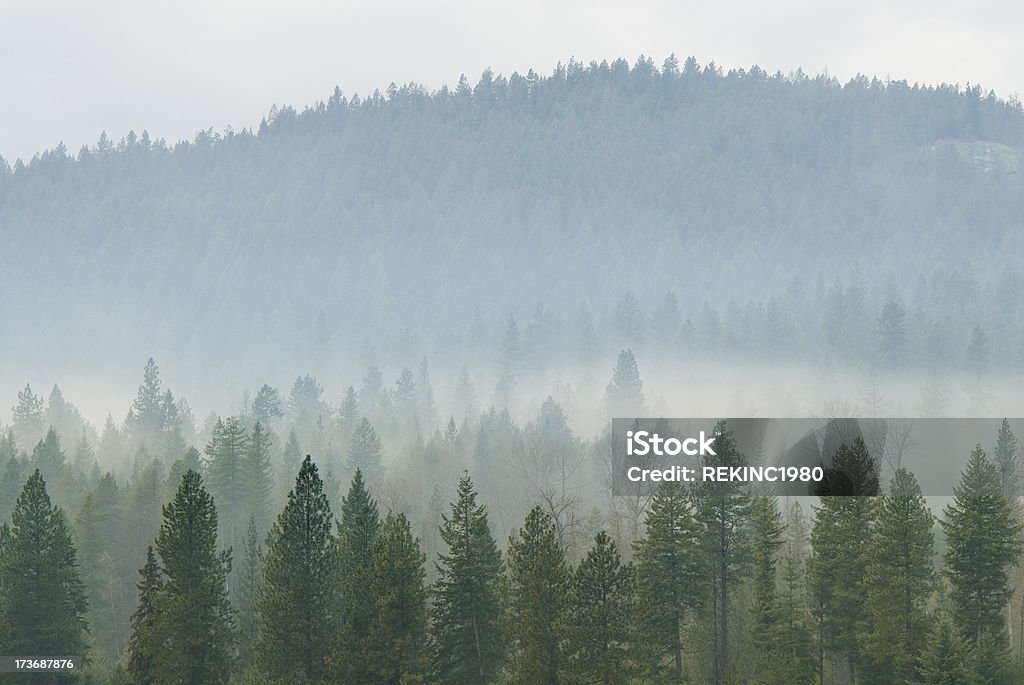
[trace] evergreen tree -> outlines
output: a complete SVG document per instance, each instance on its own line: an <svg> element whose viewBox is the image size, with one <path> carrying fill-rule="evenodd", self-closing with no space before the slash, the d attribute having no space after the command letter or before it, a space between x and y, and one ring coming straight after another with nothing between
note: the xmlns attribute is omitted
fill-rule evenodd
<svg viewBox="0 0 1024 685"><path fill-rule="evenodd" d="M250 451L249 437L240 417L230 417L224 421L218 420L210 440L205 449L209 459L207 473L210 491L219 504L221 532L225 546L240 550L247 519L247 497L255 472L255 465L247 469L248 458L253 455Z"/></svg>
<svg viewBox="0 0 1024 685"><path fill-rule="evenodd" d="M379 482L383 476L383 470L381 462L381 443L372 425L367 418L362 418L356 428L350 442L348 454L348 464L350 469L362 472L370 482Z"/></svg>
<svg viewBox="0 0 1024 685"><path fill-rule="evenodd" d="M369 682L373 668L372 657L372 632L377 622L376 597L369 591L373 586L374 559L373 554L375 540L380 530L380 520L377 505L366 488L361 472L357 469L347 495L342 501L337 541L339 577L339 637L338 664L342 682L354 685Z"/></svg>
<svg viewBox="0 0 1024 685"><path fill-rule="evenodd" d="M329 675L337 637L337 553L336 540L332 532L333 518L317 469L308 455L303 462L284 508L266 537L267 550L258 599L260 628L254 648L257 670L272 682L296 682L317 684L331 682Z"/></svg>
<svg viewBox="0 0 1024 685"><path fill-rule="evenodd" d="M707 577L712 578L712 595L710 605L715 615L714 660L714 678L720 684L732 676L729 654L729 641L730 591L746 572L752 559L748 527L751 499L741 484L734 482L701 482L695 491L697 519L701 525L704 544L703 555ZM745 457L738 451L732 432L728 430L723 420L715 425L715 454L704 455L704 465L714 467L731 467L745 465Z"/></svg>
<svg viewBox="0 0 1024 685"><path fill-rule="evenodd" d="M972 452L954 494L953 502L946 507L941 525L946 536L947 548L944 556L946 576L949 580L954 619L965 640L977 652L985 633L992 632L1006 639L1004 610L1012 592L1009 582L1009 572L1021 555L1021 525L1015 520L1012 508L1004 496L999 471L979 445Z"/></svg>
<svg viewBox="0 0 1024 685"><path fill-rule="evenodd" d="M781 522L781 515L775 497L761 496L754 499L751 506L753 578L753 603L751 608L752 622L751 629L753 641L758 653L757 670L763 674L777 660L774 653L780 645L778 640L781 626L781 609L778 601L776 583L778 555L783 543L785 528Z"/></svg>
<svg viewBox="0 0 1024 685"><path fill-rule="evenodd" d="M303 457L297 434L293 426L289 431L286 443L283 449L283 453L282 457L285 472L289 474L293 473L297 474L301 468Z"/></svg>
<svg viewBox="0 0 1024 685"><path fill-rule="evenodd" d="M606 390L606 403L609 416L615 418L638 416L644 413L644 405L643 384L641 380L636 359L631 348L620 351L613 373L612 379Z"/></svg>
<svg viewBox="0 0 1024 685"><path fill-rule="evenodd" d="M878 352L884 368L893 372L902 369L905 361L907 349L907 332L905 320L906 311L896 300L890 300L883 308L877 322Z"/></svg>
<svg viewBox="0 0 1024 685"><path fill-rule="evenodd" d="M235 643L234 613L228 601L226 580L231 568L231 550L217 551L217 513L213 499L205 489L199 474L189 469L184 475L174 499L163 507L163 519L156 541L156 548L167 580L157 602L157 633L161 638L161 647L157 653L156 682L172 682L184 685L204 685L228 682L234 665Z"/></svg>
<svg viewBox="0 0 1024 685"><path fill-rule="evenodd" d="M254 645L259 629L259 609L257 601L261 581L264 560L262 548L259 543L259 538L255 518L251 516L244 541L243 562L239 575L238 610L239 644L239 665L243 671L251 667L254 661Z"/></svg>
<svg viewBox="0 0 1024 685"><path fill-rule="evenodd" d="M1001 423L994 452L994 461L999 470L1003 485L1004 495L1013 503L1021 494L1021 476L1019 468L1018 439L1010 429L1008 421L1005 417Z"/></svg>
<svg viewBox="0 0 1024 685"><path fill-rule="evenodd" d="M372 646L370 679L365 682L383 685L412 685L424 682L427 674L426 631L427 624L424 556L405 516L389 514L374 541L370 593L376 600L375 614L376 622L369 632Z"/></svg>
<svg viewBox="0 0 1024 685"><path fill-rule="evenodd" d="M43 478L37 468L27 480L15 504L10 523L0 527L0 644L7 655L80 655L85 653L87 628L86 621L87 602L84 587L79 576L76 548L69 531L62 510L52 504Z"/></svg>
<svg viewBox="0 0 1024 685"><path fill-rule="evenodd" d="M630 618L634 605L632 567L622 565L619 554L613 541L602 531L596 535L594 545L572 575L570 587L566 634L565 682L571 685L594 683L605 685L623 685L630 682L630 665L628 657L632 641Z"/></svg>
<svg viewBox="0 0 1024 685"><path fill-rule="evenodd" d="M250 524L254 523L258 532L265 532L269 528L273 498L273 469L271 453L272 445L271 435L264 425L257 421L249 438L245 461L245 470L248 475L246 482L246 499L249 504L250 516Z"/></svg>
<svg viewBox="0 0 1024 685"><path fill-rule="evenodd" d="M962 638L949 618L944 616L935 622L921 659L921 685L962 685L969 682L969 672L967 666L967 648Z"/></svg>
<svg viewBox="0 0 1024 685"><path fill-rule="evenodd" d="M138 603L130 618L131 634L127 650L127 669L135 685L156 685L158 681L158 654L162 648L162 639L158 616L160 597L163 590L163 579L152 545L147 547L146 563L139 571L140 579L136 586L138 593Z"/></svg>
<svg viewBox="0 0 1024 685"><path fill-rule="evenodd" d="M874 534L869 554L869 564L865 575L866 611L869 622L860 637L869 671L864 674L880 681L897 673L906 682L914 682L918 672L918 662L928 634L926 607L934 584L934 572L932 566L934 520L915 477L906 470L898 469L894 475L887 495L877 504Z"/></svg>
<svg viewBox="0 0 1024 685"><path fill-rule="evenodd" d="M452 503L450 515L442 515L440 534L449 551L440 555L437 565L438 578L433 593L434 599L432 621L434 645L434 667L438 678L447 685L481 685L495 681L504 655L504 637L502 633L499 588L503 565L500 553L489 529L486 508L476 502L476 494L470 477L466 474L460 479L457 502Z"/></svg>
<svg viewBox="0 0 1024 685"><path fill-rule="evenodd" d="M33 392L30 385L26 384L25 388L17 393L17 403L13 408L13 430L21 441L22 446L27 447L33 444L42 437L44 429L43 398Z"/></svg>
<svg viewBox="0 0 1024 685"><path fill-rule="evenodd" d="M359 405L355 389L350 385L346 390L345 396L338 410L338 427L341 432L342 438L346 442L350 440L359 422Z"/></svg>
<svg viewBox="0 0 1024 685"><path fill-rule="evenodd" d="M259 389L253 402L252 411L253 420L267 428L271 426L273 421L277 420L283 417L280 397L278 391L274 388L264 383Z"/></svg>
<svg viewBox="0 0 1024 685"><path fill-rule="evenodd" d="M649 667L656 673L667 670L674 681L681 681L683 676L683 630L686 613L699 605L705 580L700 560L700 533L689 492L680 484L664 483L652 501L646 521L646 536L634 544L636 564L638 624L642 645L651 652ZM669 663L666 670L666 656Z"/></svg>
<svg viewBox="0 0 1024 685"><path fill-rule="evenodd" d="M510 537L508 549L508 579L510 638L512 653L508 670L509 683L525 685L559 685L561 634L565 599L568 588L569 573L562 550L558 543L554 520L539 507L534 507L529 513L522 529Z"/></svg>

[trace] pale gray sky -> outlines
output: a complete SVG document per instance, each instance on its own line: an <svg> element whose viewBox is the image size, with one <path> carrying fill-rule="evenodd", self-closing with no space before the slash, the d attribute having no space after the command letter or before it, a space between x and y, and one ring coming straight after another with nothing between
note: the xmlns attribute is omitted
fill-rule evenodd
<svg viewBox="0 0 1024 685"><path fill-rule="evenodd" d="M472 82L487 67L506 74L532 68L547 74L559 60L651 56L659 63L671 52L728 67L759 65L768 70L819 72L825 69L843 80L858 73L925 82L980 83L1005 97L1024 89L1024 4L1018 0L931 1L721 0L714 2L523 0L516 2L367 0L0 0L0 154L12 162L63 142L74 151L104 131L117 140L130 129L175 141L201 129L252 126L276 103L300 107L327 97L337 84L349 95L412 80L432 88L454 83L464 71Z"/></svg>

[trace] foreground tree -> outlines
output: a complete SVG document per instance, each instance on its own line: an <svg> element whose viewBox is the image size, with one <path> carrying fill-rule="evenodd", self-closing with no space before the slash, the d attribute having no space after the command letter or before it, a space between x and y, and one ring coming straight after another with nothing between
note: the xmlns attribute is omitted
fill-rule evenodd
<svg viewBox="0 0 1024 685"><path fill-rule="evenodd" d="M863 646L866 669L879 680L896 673L906 682L914 682L917 676L919 659L927 639L928 630L926 608L934 583L932 560L934 539L932 531L934 520L915 477L901 468L893 476L888 495L881 499L877 507L875 530L865 579L867 626L859 638Z"/></svg>
<svg viewBox="0 0 1024 685"><path fill-rule="evenodd" d="M332 533L333 519L317 468L306 455L283 510L266 537L266 558L258 598L260 628L254 648L257 671L272 682L327 683L337 634L336 621L337 550L335 538Z"/></svg>
<svg viewBox="0 0 1024 685"><path fill-rule="evenodd" d="M963 637L975 652L976 663L980 663L987 633L1005 644L1006 639L1004 610L1012 593L1008 574L1021 555L1021 525L1015 520L1012 507L1004 495L1002 477L979 444L971 454L958 486L954 490L954 500L946 507L941 524L948 540L944 558L953 608L953 617Z"/></svg>
<svg viewBox="0 0 1024 685"><path fill-rule="evenodd" d="M776 582L778 555L783 543L785 528L782 524L780 512L775 497L763 496L754 499L751 510L751 520L753 532L752 557L753 561L753 603L751 607L752 637L758 656L755 665L759 673L764 674L780 660L774 657L780 645L781 611L778 600Z"/></svg>
<svg viewBox="0 0 1024 685"><path fill-rule="evenodd" d="M131 635L128 646L127 670L135 685L155 685L158 681L157 656L161 648L161 639L158 626L158 602L163 589L163 577L152 546L147 546L146 561L143 568L139 569L140 579L136 586L139 597L138 604L131 617Z"/></svg>
<svg viewBox="0 0 1024 685"><path fill-rule="evenodd" d="M375 624L370 627L371 653L370 683L385 685L411 685L425 682L428 662L426 650L426 618L425 558L404 514L393 515L389 514L374 541L371 594L376 599Z"/></svg>
<svg viewBox="0 0 1024 685"><path fill-rule="evenodd" d="M234 614L228 599L226 580L231 568L231 550L218 551L217 542L218 519L213 499L203 486L200 475L189 469L183 476L174 499L163 507L163 520L156 541L156 547L167 579L157 602L157 632L162 640L157 656L157 682L170 682L191 685L227 683L233 668L235 649Z"/></svg>
<svg viewBox="0 0 1024 685"><path fill-rule="evenodd" d="M666 671L672 680L681 681L683 674L683 629L686 613L696 608L702 597L701 589L705 582L700 561L700 534L690 495L684 487L675 483L664 483L654 498L646 520L647 535L634 544L636 562L638 627L641 634L641 641L649 655L645 660L645 669L652 677Z"/></svg>
<svg viewBox="0 0 1024 685"><path fill-rule="evenodd" d="M339 610L339 643L337 664L342 682L356 684L369 682L373 671L371 637L376 621L376 599L372 592L374 565L373 553L375 541L381 526L377 505L366 488L361 471L357 470L351 484L347 496L343 498L338 528Z"/></svg>
<svg viewBox="0 0 1024 685"><path fill-rule="evenodd" d="M6 655L47 655L84 654L87 646L85 616L87 604L84 588L79 576L75 548L62 511L52 504L42 477L36 469L28 479L16 501L10 523L0 527L0 644Z"/></svg>
<svg viewBox="0 0 1024 685"><path fill-rule="evenodd" d="M558 685L559 679L561 632L569 574L562 549L559 545L554 520L539 507L535 507L529 512L522 529L510 537L508 551L510 630L511 645L514 651L509 666L509 682L522 685Z"/></svg>
<svg viewBox="0 0 1024 685"><path fill-rule="evenodd" d="M440 555L437 566L438 578L434 590L434 604L432 621L434 642L434 665L438 678L448 685L478 685L493 682L500 668L504 651L499 590L503 567L501 556L490 530L485 507L477 504L475 491L470 477L466 473L459 482L457 501L451 505L451 515L443 515L440 533L449 553Z"/></svg>
<svg viewBox="0 0 1024 685"><path fill-rule="evenodd" d="M570 588L566 648L566 682L573 684L623 685L630 682L629 652L632 641L630 630L630 617L633 610L633 571L631 566L623 566L614 542L603 531L597 534L594 545L573 574Z"/></svg>

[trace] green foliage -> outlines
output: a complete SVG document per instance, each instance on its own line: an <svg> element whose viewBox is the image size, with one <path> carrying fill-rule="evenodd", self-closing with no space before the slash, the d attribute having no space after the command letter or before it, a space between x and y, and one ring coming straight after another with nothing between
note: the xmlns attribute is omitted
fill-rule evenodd
<svg viewBox="0 0 1024 685"><path fill-rule="evenodd" d="M364 417L359 422L355 428L350 442L348 454L348 467L355 471L361 471L370 482L379 482L384 474L381 462L381 443L372 424Z"/></svg>
<svg viewBox="0 0 1024 685"><path fill-rule="evenodd" d="M371 633L377 623L377 599L370 591L374 581L374 547L381 525L377 506L366 487L361 472L357 468L347 495L342 501L337 540L339 601L338 612L339 622L339 643L337 664L342 682L354 685L369 682L373 668Z"/></svg>
<svg viewBox="0 0 1024 685"><path fill-rule="evenodd" d="M330 674L337 644L337 541L332 533L333 517L317 469L308 455L303 462L284 508L266 536L266 557L258 599L260 628L254 648L257 668L260 674L271 682L299 682L315 684L332 682Z"/></svg>
<svg viewBox="0 0 1024 685"><path fill-rule="evenodd" d="M954 494L953 502L946 507L941 525L946 536L947 548L944 556L946 576L949 580L954 619L964 638L976 650L985 633L1001 634L1006 619L1004 611L1012 592L1009 582L1009 571L1019 559L1022 549L1021 526L1014 517L1012 507L1003 494L1003 486L999 471L979 445L972 452Z"/></svg>
<svg viewBox="0 0 1024 685"><path fill-rule="evenodd" d="M238 625L239 667L244 671L254 664L254 646L260 623L258 600L262 579L264 559L263 551L260 545L255 517L250 517L243 548L243 561L238 578L239 586L237 607L238 611Z"/></svg>
<svg viewBox="0 0 1024 685"><path fill-rule="evenodd" d="M779 645L777 640L782 618L777 596L776 583L778 555L783 543L785 528L782 524L780 511L774 497L761 496L754 498L751 507L753 584L752 623L751 630L754 644L757 649L760 662L759 671L764 672L781 660L773 658L773 652Z"/></svg>
<svg viewBox="0 0 1024 685"><path fill-rule="evenodd" d="M87 607L85 590L79 575L76 549L61 510L52 504L39 470L35 470L26 482L15 504L10 523L0 527L0 642L6 655L83 655L86 651L87 624L85 618Z"/></svg>
<svg viewBox="0 0 1024 685"><path fill-rule="evenodd" d="M213 499L203 486L200 474L190 470L184 474L174 499L163 507L163 519L155 545L166 581L156 603L157 624L156 631L160 636L161 646L157 653L156 682L175 682L184 685L211 685L227 682L234 666L235 642L234 612L228 600L226 580L231 568L231 552L217 550L218 517Z"/></svg>
<svg viewBox="0 0 1024 685"><path fill-rule="evenodd" d="M477 504L475 489L467 473L459 481L457 502L452 503L450 514L442 516L440 535L447 548L447 554L440 554L437 566L438 577L433 592L432 624L434 668L437 678L448 685L481 685L494 681L502 664L505 650L499 589L503 568L501 556L490 530L485 507Z"/></svg>
<svg viewBox="0 0 1024 685"><path fill-rule="evenodd" d="M943 616L935 621L924 652L921 659L921 685L962 685L968 682L968 648L949 617Z"/></svg>
<svg viewBox="0 0 1024 685"><path fill-rule="evenodd" d="M865 664L864 677L873 678L872 682L884 682L894 674L899 674L907 682L914 682L917 676L919 660L927 639L929 622L926 611L935 580L935 573L932 565L934 539L933 532L934 520L915 477L901 468L893 476L888 493L878 504L875 511L875 527L864 582L867 594L865 610L869 621L859 636Z"/></svg>
<svg viewBox="0 0 1024 685"><path fill-rule="evenodd" d="M636 562L638 642L642 651L650 653L643 666L656 674L666 672L677 682L683 678L683 630L686 614L698 606L703 597L706 580L701 562L701 530L695 518L690 493L680 484L664 483L652 501L646 521L646 536L633 544Z"/></svg>
<svg viewBox="0 0 1024 685"><path fill-rule="evenodd" d="M624 685L629 682L632 666L629 660L630 649L634 639L631 630L631 616L634 610L634 575L632 566L623 566L615 544L603 530L596 535L594 545L572 574L570 589L566 634L564 682L570 685L583 685L589 683L601 683L605 685Z"/></svg>
<svg viewBox="0 0 1024 685"><path fill-rule="evenodd" d="M606 403L609 416L613 418L633 417L642 415L644 411L644 403L643 384L640 377L638 365L632 349L625 349L619 353L616 365L613 371L612 379L606 390Z"/></svg>
<svg viewBox="0 0 1024 685"><path fill-rule="evenodd" d="M426 682L429 669L427 646L427 618L425 578L425 558L404 514L388 514L374 542L370 594L375 600L375 623L369 627L370 645L369 678L364 682L382 685L413 685Z"/></svg>
<svg viewBox="0 0 1024 685"><path fill-rule="evenodd" d="M510 537L508 549L508 604L510 613L509 628L511 654L507 669L508 682L517 685L558 685L561 659L561 646L566 596L569 586L569 571L566 565L564 553L559 545L554 520L539 507L534 507L528 514L522 529Z"/></svg>
<svg viewBox="0 0 1024 685"><path fill-rule="evenodd" d="M159 604L164 585L162 574L152 547L147 545L146 562L139 571L140 579L136 586L138 593L138 603L130 619L131 633L127 650L127 670L135 685L156 685L160 674L158 670L158 656L162 648L163 637L160 633L161 627L159 623Z"/></svg>

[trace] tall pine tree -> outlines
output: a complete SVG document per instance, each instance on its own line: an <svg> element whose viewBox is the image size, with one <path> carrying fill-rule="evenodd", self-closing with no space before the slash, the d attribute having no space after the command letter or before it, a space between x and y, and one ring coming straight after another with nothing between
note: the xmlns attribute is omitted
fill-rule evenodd
<svg viewBox="0 0 1024 685"><path fill-rule="evenodd" d="M191 469L184 474L174 499L163 507L163 519L156 541L156 548L167 580L157 602L158 633L161 637L161 647L157 654L157 682L172 682L184 685L202 685L228 682L234 665L235 643L234 613L228 600L226 580L231 568L231 551L218 551L217 541L218 519L213 499L203 486L200 475Z"/></svg>
<svg viewBox="0 0 1024 685"><path fill-rule="evenodd" d="M451 505L450 515L442 515L440 534L449 551L439 556L432 617L434 657L434 667L438 678L447 685L482 685L493 682L500 669L504 653L499 589L503 568L501 556L490 530L485 506L477 504L475 491L470 477L466 474L460 479L457 501Z"/></svg>
<svg viewBox="0 0 1024 685"><path fill-rule="evenodd" d="M272 682L289 681L314 684L332 682L330 675L337 636L337 543L332 531L333 519L322 481L310 457L306 456L298 473L293 489L289 492L286 505L267 535L264 570L257 601L260 612L260 629L254 646L257 670Z"/></svg>
<svg viewBox="0 0 1024 685"><path fill-rule="evenodd" d="M370 653L372 632L376 621L376 599L369 590L373 587L373 553L374 543L380 529L380 520L377 505L366 488L361 471L357 470L347 495L342 501L341 516L338 526L339 605L338 616L340 623L339 633L338 666L342 682L356 685L369 681L372 668Z"/></svg>
<svg viewBox="0 0 1024 685"><path fill-rule="evenodd" d="M162 640L158 621L159 599L163 589L163 577L151 544L147 549L145 565L139 570L140 579L136 586L138 591L138 603L130 619L131 633L127 650L127 669L135 685L156 685L158 676L157 656L162 648Z"/></svg>
<svg viewBox="0 0 1024 685"><path fill-rule="evenodd" d="M507 677L510 683L521 685L558 685L565 600L568 587L569 574L563 551L559 545L554 520L539 507L535 507L529 512L522 529L509 538L508 555L508 577L510 640L512 651Z"/></svg>
<svg viewBox="0 0 1024 685"><path fill-rule="evenodd" d="M15 504L10 523L0 528L0 642L6 655L81 655L85 653L87 628L85 617L87 606L85 591L79 576L76 549L61 509L52 504L42 477L36 469L25 484Z"/></svg>

